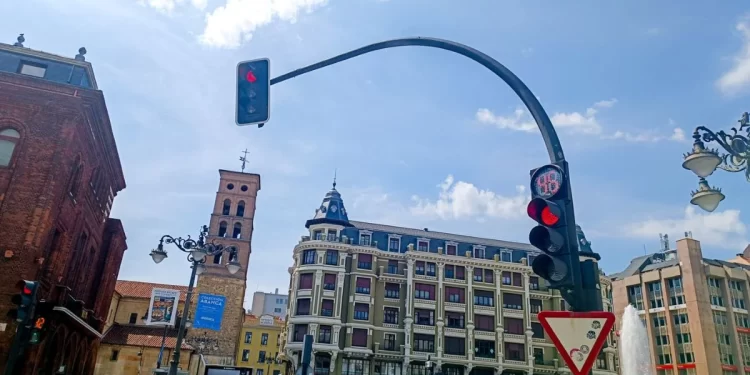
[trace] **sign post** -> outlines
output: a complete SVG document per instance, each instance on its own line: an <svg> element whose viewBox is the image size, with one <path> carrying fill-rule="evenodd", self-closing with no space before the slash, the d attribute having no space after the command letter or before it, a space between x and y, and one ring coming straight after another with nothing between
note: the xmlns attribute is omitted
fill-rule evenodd
<svg viewBox="0 0 750 375"><path fill-rule="evenodd" d="M539 321L573 375L588 375L594 363L615 323L614 313L601 311L591 312L543 311L538 314Z"/></svg>

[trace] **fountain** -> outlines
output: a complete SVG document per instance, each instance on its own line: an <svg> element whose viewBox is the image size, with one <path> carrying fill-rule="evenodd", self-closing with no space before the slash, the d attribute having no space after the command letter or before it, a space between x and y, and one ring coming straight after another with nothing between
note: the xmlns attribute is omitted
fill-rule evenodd
<svg viewBox="0 0 750 375"><path fill-rule="evenodd" d="M640 318L637 309L631 305L627 305L623 314L619 342L621 371L622 375L654 375L654 368L651 362L651 353L647 331Z"/></svg>

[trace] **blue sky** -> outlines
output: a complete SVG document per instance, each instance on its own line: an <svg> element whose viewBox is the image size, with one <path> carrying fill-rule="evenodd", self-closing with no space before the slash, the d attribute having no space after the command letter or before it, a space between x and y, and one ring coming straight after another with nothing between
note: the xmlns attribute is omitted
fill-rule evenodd
<svg viewBox="0 0 750 375"><path fill-rule="evenodd" d="M723 188L727 198L711 216L689 206L690 191L697 187L697 178L681 168L682 154L690 150L692 130L698 125L728 130L748 107L750 89L750 9L740 1L723 1L721 6L692 1L606 3L597 1L495 1L373 0L39 0L0 3L0 36L9 44L23 31L27 47L70 56L84 45L106 98L128 186L116 199L112 216L123 219L129 246L119 277L180 284L188 282L188 263L175 255L157 266L147 256L162 234L192 234L209 219L218 182L218 169L239 169L241 150L249 148L249 170L262 175L247 291L286 289L292 250L338 169L338 186L353 219L520 241L525 241L533 222L524 215L529 170L548 162L543 142L517 98L502 82L475 62L447 52L422 48L399 48L366 55L272 87L272 121L263 129L234 125L234 74L237 61L269 56L274 76L376 41L405 36L430 36L460 41L493 56L523 79L541 101L557 126L571 169L578 221L601 256L604 270L613 273L625 267L630 258L659 248L659 233L668 233L673 242L687 230L702 242L705 256L727 259L748 245L748 184L742 175L718 172L708 181Z"/></svg>

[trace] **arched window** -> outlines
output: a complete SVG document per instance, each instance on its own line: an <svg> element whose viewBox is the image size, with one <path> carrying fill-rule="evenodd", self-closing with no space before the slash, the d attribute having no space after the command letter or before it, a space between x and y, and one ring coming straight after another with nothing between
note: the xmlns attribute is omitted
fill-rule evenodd
<svg viewBox="0 0 750 375"><path fill-rule="evenodd" d="M233 233L232 237L236 239L240 239L241 238L242 224L240 223L235 223L234 226Z"/></svg>
<svg viewBox="0 0 750 375"><path fill-rule="evenodd" d="M213 259L213 263L216 264L222 264L222 254L224 253L220 253L216 255L215 255Z"/></svg>
<svg viewBox="0 0 750 375"><path fill-rule="evenodd" d="M0 131L0 166L9 166L12 160L16 146L20 140L20 133L14 129L7 128Z"/></svg>
<svg viewBox="0 0 750 375"><path fill-rule="evenodd" d="M223 204L222 215L229 215L230 213L231 202L229 199L225 199L224 203Z"/></svg>
<svg viewBox="0 0 750 375"><path fill-rule="evenodd" d="M226 237L227 231L227 222L223 221L221 221L219 225L219 229L218 236L221 237Z"/></svg>
<svg viewBox="0 0 750 375"><path fill-rule="evenodd" d="M241 217L245 216L244 215L245 207L245 203L244 201L240 201L238 204L236 212L236 216Z"/></svg>

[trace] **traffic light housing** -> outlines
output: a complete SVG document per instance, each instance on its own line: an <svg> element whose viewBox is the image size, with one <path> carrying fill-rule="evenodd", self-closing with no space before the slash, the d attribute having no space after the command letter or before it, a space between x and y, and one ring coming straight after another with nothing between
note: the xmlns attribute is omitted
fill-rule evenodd
<svg viewBox="0 0 750 375"><path fill-rule="evenodd" d="M28 325L34 316L34 311L37 301L37 290L39 285L37 281L20 280L16 285L19 292L12 296L11 300L17 307L8 311L8 316L12 318L22 325Z"/></svg>
<svg viewBox="0 0 750 375"><path fill-rule="evenodd" d="M580 290L581 277L572 201L567 174L567 166L564 162L559 164L551 164L531 171L531 186L532 198L527 208L527 214L539 224L531 230L529 236L529 242L542 252L534 260L531 265L534 273L546 280L550 288L559 290L567 302L572 306L577 306L576 296Z"/></svg>
<svg viewBox="0 0 750 375"><path fill-rule="evenodd" d="M266 58L241 62L237 66L237 90L236 123L241 126L257 124L261 128L264 123L268 121L270 117L270 60Z"/></svg>

